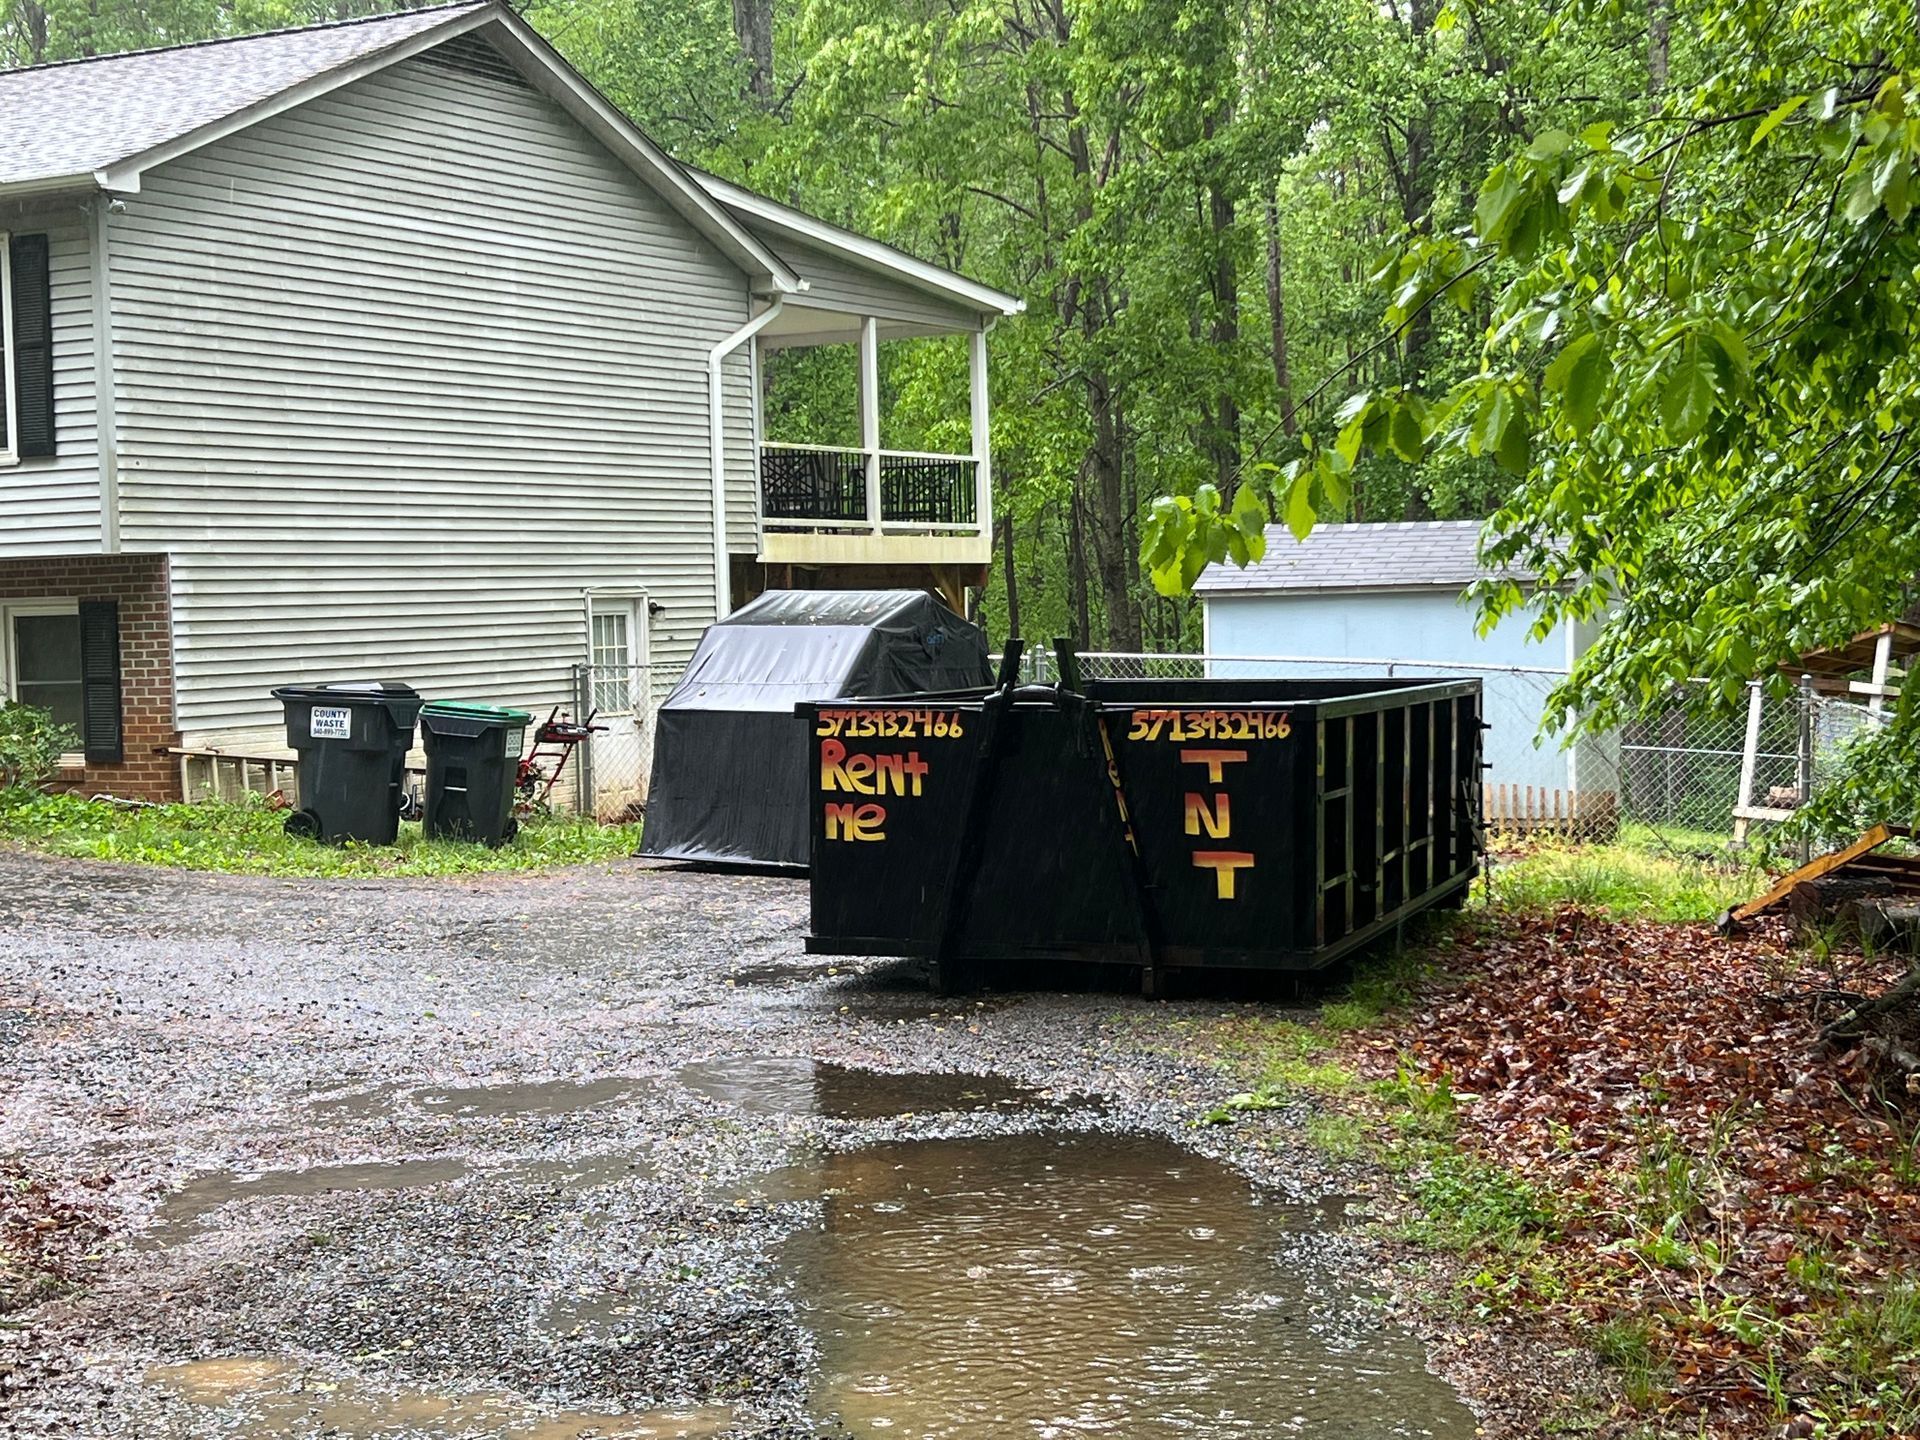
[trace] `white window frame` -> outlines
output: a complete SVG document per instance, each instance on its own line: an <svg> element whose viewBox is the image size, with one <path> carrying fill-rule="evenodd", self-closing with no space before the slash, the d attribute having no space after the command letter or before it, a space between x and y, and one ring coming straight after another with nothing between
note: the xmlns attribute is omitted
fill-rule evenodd
<svg viewBox="0 0 1920 1440"><path fill-rule="evenodd" d="M11 286L10 233L0 229L0 353L4 353L4 364L0 366L0 385L4 385L5 409L6 414L4 431L0 433L0 466L18 465L18 428L19 422L15 376L16 355L13 340L13 304Z"/></svg>
<svg viewBox="0 0 1920 1440"><path fill-rule="evenodd" d="M17 688L19 670L14 622L17 617L47 615L78 615L78 598L56 597L43 597L34 599L0 601L0 698L14 703L19 699ZM64 753L59 760L63 767L72 768L84 765L84 752L77 751Z"/></svg>
<svg viewBox="0 0 1920 1440"><path fill-rule="evenodd" d="M597 615L619 614L627 618L628 680L627 705L623 708L609 708L598 711L604 715L623 718L644 711L649 697L635 694L635 688L645 682L637 672L648 672L650 664L650 603L645 591L624 589L616 591L588 590L585 595L584 618L585 659L591 671L595 664L596 651L594 621ZM590 682L590 693L597 707L602 680L594 673Z"/></svg>

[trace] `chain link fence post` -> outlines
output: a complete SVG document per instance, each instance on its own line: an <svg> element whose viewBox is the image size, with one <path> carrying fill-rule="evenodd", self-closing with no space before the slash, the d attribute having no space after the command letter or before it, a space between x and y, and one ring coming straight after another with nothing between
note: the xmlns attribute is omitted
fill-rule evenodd
<svg viewBox="0 0 1920 1440"><path fill-rule="evenodd" d="M593 769L594 755L593 739L590 735L577 745L576 766L577 812L588 819L597 818ZM593 710L593 675L590 665L577 663L572 667L573 683L573 712L576 719L584 722Z"/></svg>
<svg viewBox="0 0 1920 1440"><path fill-rule="evenodd" d="M1814 787L1815 699L1811 674L1802 673L1798 689L1798 740L1796 760L1796 778L1797 808L1804 808L1812 801ZM1811 836L1803 824L1798 845L1799 864L1804 865L1811 860Z"/></svg>

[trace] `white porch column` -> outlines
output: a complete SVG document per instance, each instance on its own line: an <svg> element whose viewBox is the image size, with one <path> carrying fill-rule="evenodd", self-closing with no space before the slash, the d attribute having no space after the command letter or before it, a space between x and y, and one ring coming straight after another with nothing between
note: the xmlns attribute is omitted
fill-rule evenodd
<svg viewBox="0 0 1920 1440"><path fill-rule="evenodd" d="M991 535L991 505L992 485L987 333L992 326L988 325L969 335L970 421L972 452L976 468L976 515L980 534Z"/></svg>
<svg viewBox="0 0 1920 1440"><path fill-rule="evenodd" d="M877 320L869 315L863 319L860 332L858 368L861 444L865 459L866 481L866 504L869 527L878 534L882 523L880 461L878 351Z"/></svg>

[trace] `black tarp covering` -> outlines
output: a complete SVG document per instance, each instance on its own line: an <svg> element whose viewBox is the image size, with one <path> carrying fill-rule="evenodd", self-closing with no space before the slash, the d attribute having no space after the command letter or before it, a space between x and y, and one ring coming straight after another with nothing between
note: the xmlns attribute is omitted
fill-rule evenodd
<svg viewBox="0 0 1920 1440"><path fill-rule="evenodd" d="M809 850L810 751L806 723L794 714L796 702L965 689L989 685L994 677L984 632L922 591L769 591L707 630L685 673L656 715L653 766L641 853L658 858L807 867Z"/></svg>

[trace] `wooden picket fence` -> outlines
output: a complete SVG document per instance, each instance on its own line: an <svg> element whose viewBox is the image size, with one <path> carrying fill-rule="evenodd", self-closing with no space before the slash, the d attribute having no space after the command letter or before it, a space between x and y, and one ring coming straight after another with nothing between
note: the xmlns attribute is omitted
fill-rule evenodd
<svg viewBox="0 0 1920 1440"><path fill-rule="evenodd" d="M1554 834L1576 839L1606 839L1617 833L1619 822L1618 795L1612 791L1570 791L1565 789L1510 783L1490 783L1483 785L1483 812L1485 827L1490 834L1519 835Z"/></svg>

